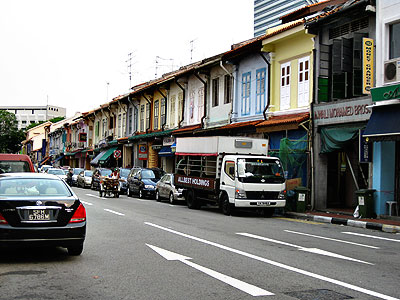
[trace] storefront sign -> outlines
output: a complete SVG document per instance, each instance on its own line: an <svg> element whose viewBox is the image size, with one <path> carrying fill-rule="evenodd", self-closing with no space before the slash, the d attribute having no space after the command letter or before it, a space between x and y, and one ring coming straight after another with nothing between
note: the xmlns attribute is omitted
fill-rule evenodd
<svg viewBox="0 0 400 300"><path fill-rule="evenodd" d="M367 143L366 138L363 137L364 130L360 130L359 137L359 162L362 163L368 163L372 162L372 143Z"/></svg>
<svg viewBox="0 0 400 300"><path fill-rule="evenodd" d="M139 144L138 147L138 159L141 160L147 160L148 156L147 144Z"/></svg>
<svg viewBox="0 0 400 300"><path fill-rule="evenodd" d="M313 109L314 111L314 123L318 126L323 125L336 124L365 121L369 120L372 110L368 106L372 105L372 102L370 98L365 98L360 100L344 101L315 105Z"/></svg>
<svg viewBox="0 0 400 300"><path fill-rule="evenodd" d="M169 146L174 144L175 142L175 137L164 137L163 140L163 146Z"/></svg>
<svg viewBox="0 0 400 300"><path fill-rule="evenodd" d="M367 38L363 38L363 83L362 88L363 90L363 94L370 94L370 91L373 86L373 74L374 72L373 67L374 57L373 53L374 47L374 43L373 39Z"/></svg>
<svg viewBox="0 0 400 300"><path fill-rule="evenodd" d="M372 101L376 102L378 101L382 101L400 99L400 84L395 84L397 85L382 86L384 87L375 88L371 89L371 91Z"/></svg>
<svg viewBox="0 0 400 300"><path fill-rule="evenodd" d="M79 138L78 136L79 142L86 142L87 140L87 133L83 132L79 133Z"/></svg>

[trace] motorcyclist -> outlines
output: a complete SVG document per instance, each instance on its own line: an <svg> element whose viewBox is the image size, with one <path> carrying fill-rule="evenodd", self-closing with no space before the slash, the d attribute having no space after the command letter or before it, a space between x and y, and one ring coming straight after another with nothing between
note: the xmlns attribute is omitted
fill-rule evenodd
<svg viewBox="0 0 400 300"><path fill-rule="evenodd" d="M120 177L119 170L118 168L114 168L112 173L111 174L111 178L114 179L119 179Z"/></svg>
<svg viewBox="0 0 400 300"><path fill-rule="evenodd" d="M69 168L68 171L67 176L66 174L67 178L66 181L68 185L72 186L72 180L73 172L72 168Z"/></svg>

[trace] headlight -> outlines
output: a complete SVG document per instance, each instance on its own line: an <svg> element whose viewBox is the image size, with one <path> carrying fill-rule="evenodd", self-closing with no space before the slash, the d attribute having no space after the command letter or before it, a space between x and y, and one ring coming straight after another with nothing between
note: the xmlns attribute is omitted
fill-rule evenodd
<svg viewBox="0 0 400 300"><path fill-rule="evenodd" d="M278 200L284 200L286 197L286 190L282 190L279 194L278 196Z"/></svg>
<svg viewBox="0 0 400 300"><path fill-rule="evenodd" d="M246 193L245 191L240 189L236 189L235 194L235 198L240 199L245 199L247 198Z"/></svg>
<svg viewBox="0 0 400 300"><path fill-rule="evenodd" d="M152 189L156 188L152 185L145 185L145 187L144 185L145 189Z"/></svg>

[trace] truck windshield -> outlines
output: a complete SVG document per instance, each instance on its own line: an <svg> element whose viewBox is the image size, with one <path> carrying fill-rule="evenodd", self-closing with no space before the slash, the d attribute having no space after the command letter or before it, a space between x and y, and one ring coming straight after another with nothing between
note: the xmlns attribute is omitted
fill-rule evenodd
<svg viewBox="0 0 400 300"><path fill-rule="evenodd" d="M238 161L238 181L245 183L281 183L285 182L284 173L280 161L277 159L243 158L239 158Z"/></svg>

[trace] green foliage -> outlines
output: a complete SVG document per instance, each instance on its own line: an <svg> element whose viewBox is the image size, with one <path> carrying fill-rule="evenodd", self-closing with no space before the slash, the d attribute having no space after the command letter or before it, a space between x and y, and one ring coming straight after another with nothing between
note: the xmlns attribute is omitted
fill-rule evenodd
<svg viewBox="0 0 400 300"><path fill-rule="evenodd" d="M18 125L15 114L9 112L4 110L0 110L0 153L16 153L21 150L21 146L22 141L26 139L24 131L18 129Z"/></svg>
<svg viewBox="0 0 400 300"><path fill-rule="evenodd" d="M66 119L63 117L56 117L52 119L51 118L50 122L55 123L59 122L60 121Z"/></svg>
<svg viewBox="0 0 400 300"><path fill-rule="evenodd" d="M25 130L28 130L37 126L47 121L40 121L36 123L31 123L30 125L25 128ZM49 121L53 123L56 123L66 118L62 117L57 117L55 118L54 118L50 120Z"/></svg>

